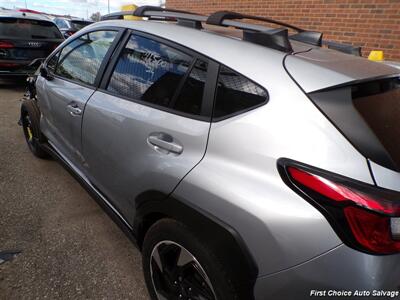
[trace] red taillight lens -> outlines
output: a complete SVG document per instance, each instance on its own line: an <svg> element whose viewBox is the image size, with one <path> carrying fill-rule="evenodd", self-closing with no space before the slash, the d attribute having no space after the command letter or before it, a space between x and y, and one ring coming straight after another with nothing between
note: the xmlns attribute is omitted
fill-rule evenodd
<svg viewBox="0 0 400 300"><path fill-rule="evenodd" d="M363 209L351 206L344 208L344 213L351 229L357 241L367 249L372 252L379 253L394 253L400 251L400 242L393 240L390 225L390 218L372 212L368 212Z"/></svg>
<svg viewBox="0 0 400 300"><path fill-rule="evenodd" d="M7 41L0 41L0 49L8 49L13 48L16 46L12 43Z"/></svg>
<svg viewBox="0 0 400 300"><path fill-rule="evenodd" d="M400 252L400 242L397 238L400 232L391 232L397 230L399 226L394 226L393 220L399 220L393 217L400 216L400 193L360 182L334 174L315 169L295 163L291 165L285 162L284 166L280 166L285 171L280 173L287 177L285 181L308 200L310 200L325 214L332 225L344 242L355 248L369 253L380 254L388 254Z"/></svg>
<svg viewBox="0 0 400 300"><path fill-rule="evenodd" d="M395 215L400 214L400 202L396 202L382 198L377 195L374 196L358 190L353 187L346 186L342 184L318 175L307 172L294 167L288 167L288 172L295 181L323 195L330 199L338 202L345 201L350 201L359 206L361 206L374 211L386 214Z"/></svg>
<svg viewBox="0 0 400 300"><path fill-rule="evenodd" d="M17 64L11 63L0 63L0 68L12 68L18 66Z"/></svg>

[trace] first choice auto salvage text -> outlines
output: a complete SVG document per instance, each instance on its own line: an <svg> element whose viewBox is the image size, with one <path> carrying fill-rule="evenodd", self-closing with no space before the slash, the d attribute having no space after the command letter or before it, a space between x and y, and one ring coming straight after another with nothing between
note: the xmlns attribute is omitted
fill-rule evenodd
<svg viewBox="0 0 400 300"><path fill-rule="evenodd" d="M399 297L400 293L400 291L396 290L395 291L375 290L370 291L368 290L353 290L355 291L347 290L311 290L309 295L311 296L309 297L375 297L390 298L394 298Z"/></svg>

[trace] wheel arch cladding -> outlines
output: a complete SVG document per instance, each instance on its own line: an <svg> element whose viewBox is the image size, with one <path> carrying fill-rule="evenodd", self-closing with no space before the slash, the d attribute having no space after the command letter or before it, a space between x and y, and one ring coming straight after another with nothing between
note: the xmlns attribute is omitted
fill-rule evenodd
<svg viewBox="0 0 400 300"><path fill-rule="evenodd" d="M219 220L215 217L203 211L199 208L188 204L183 200L177 199L173 197L169 197L158 192L152 191L140 195L136 200L136 214L134 220L133 229L140 249L141 249L145 234L150 227L159 220L165 218L171 218L184 224L191 229L197 238L201 241L207 242L207 245L213 249L214 253L226 269L227 273L232 276L232 281L237 288L240 295L240 299L254 299L254 287L258 274L258 268L245 243L235 229Z"/></svg>

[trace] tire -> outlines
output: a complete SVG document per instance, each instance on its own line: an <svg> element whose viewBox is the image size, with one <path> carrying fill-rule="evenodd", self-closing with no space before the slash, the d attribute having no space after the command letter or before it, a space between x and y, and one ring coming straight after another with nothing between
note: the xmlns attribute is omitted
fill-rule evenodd
<svg viewBox="0 0 400 300"><path fill-rule="evenodd" d="M226 274L222 265L214 254L212 249L207 246L207 241L200 241L193 232L187 226L172 219L162 219L154 224L148 231L144 239L142 251L143 257L142 261L145 280L152 300L158 300L164 299L195 300L200 299L199 294L203 294L204 299L232 300L239 299L231 280L228 274ZM160 272L161 268L164 272Z"/></svg>
<svg viewBox="0 0 400 300"><path fill-rule="evenodd" d="M49 154L41 148L41 143L45 142L45 139L40 130L40 112L38 107L35 101L31 99L26 99L22 101L21 110L21 123L26 141L29 148L32 153L37 157L43 159L49 158Z"/></svg>

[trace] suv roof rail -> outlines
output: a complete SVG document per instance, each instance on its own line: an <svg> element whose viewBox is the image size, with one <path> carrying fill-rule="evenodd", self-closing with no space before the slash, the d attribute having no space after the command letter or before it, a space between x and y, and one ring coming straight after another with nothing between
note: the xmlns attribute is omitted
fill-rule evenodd
<svg viewBox="0 0 400 300"><path fill-rule="evenodd" d="M134 16L141 17L145 17L147 16L146 13L153 12L167 12L180 13L194 15L200 15L196 13L193 13L181 10L174 9L170 9L157 6L144 5L137 8L134 12Z"/></svg>
<svg viewBox="0 0 400 300"><path fill-rule="evenodd" d="M225 11L220 11L207 16L197 14L175 9L168 9L156 6L142 6L133 11L123 11L108 14L102 17L102 20L122 19L125 15L141 17L147 17L154 20L174 20L180 25L200 29L202 29L202 23L216 26L233 27L237 29L243 30L243 40L255 43L284 52L292 52L292 47L289 38L306 43L321 46L322 37L322 33L305 30L290 24L264 17L260 17ZM284 28L273 29L257 24L234 21L240 19L249 19L262 21L286 27ZM298 32L298 33L289 37L287 27Z"/></svg>
<svg viewBox="0 0 400 300"><path fill-rule="evenodd" d="M232 25L231 20L238 20L246 19L265 22L273 24L282 26L293 30L298 33L287 37L288 38L302 42L318 46L321 46L322 42L322 33L313 31L308 31L296 26L277 20L270 18L265 17L255 16L244 14L228 11L219 11L210 15L207 19L206 23L211 25L224 26L233 26L239 28L238 26ZM266 32L267 35L272 33ZM281 39L285 38L282 35ZM246 24L245 22L240 24Z"/></svg>
<svg viewBox="0 0 400 300"><path fill-rule="evenodd" d="M206 23L212 25L216 25L223 26L225 25L224 20L228 20L249 19L271 23L293 29L294 30L298 32L306 31L302 29L293 25L292 25L266 17L255 16L229 11L217 11L209 16L207 19Z"/></svg>
<svg viewBox="0 0 400 300"><path fill-rule="evenodd" d="M357 56L361 56L361 47L359 46L354 46L350 44L338 43L339 42L329 41L323 41L323 45L325 45L330 49L331 49L342 52L347 54L351 54Z"/></svg>
<svg viewBox="0 0 400 300"><path fill-rule="evenodd" d="M125 16L147 17L154 20L176 20L179 25L201 29L202 27L201 23L206 21L208 17L194 13L190 13L185 11L173 9L168 9L156 6L150 6L146 5L138 7L135 11L124 11L112 13L103 16L100 20L106 20L121 19Z"/></svg>

